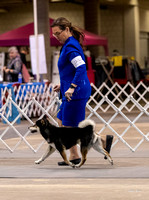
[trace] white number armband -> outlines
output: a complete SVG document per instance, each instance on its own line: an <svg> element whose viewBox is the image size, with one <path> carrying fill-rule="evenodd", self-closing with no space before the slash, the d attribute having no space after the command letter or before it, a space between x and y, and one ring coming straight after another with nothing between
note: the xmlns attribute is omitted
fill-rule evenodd
<svg viewBox="0 0 149 200"><path fill-rule="evenodd" d="M71 62L74 66L76 68L84 64L85 64L85 63L81 56L78 56L74 58L71 60Z"/></svg>

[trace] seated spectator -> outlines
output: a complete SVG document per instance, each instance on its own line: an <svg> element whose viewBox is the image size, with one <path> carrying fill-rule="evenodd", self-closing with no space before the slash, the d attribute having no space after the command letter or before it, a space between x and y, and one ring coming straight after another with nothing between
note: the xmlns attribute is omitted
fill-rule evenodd
<svg viewBox="0 0 149 200"><path fill-rule="evenodd" d="M20 56L16 47L11 47L8 49L9 57L9 58L7 66L5 66L4 65L3 70L5 74L5 77L7 82L18 82L18 75L22 70L22 62Z"/></svg>

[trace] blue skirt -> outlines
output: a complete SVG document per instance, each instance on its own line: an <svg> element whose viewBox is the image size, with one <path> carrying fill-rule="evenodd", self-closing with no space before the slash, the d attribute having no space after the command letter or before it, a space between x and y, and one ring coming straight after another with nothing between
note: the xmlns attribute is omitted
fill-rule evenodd
<svg viewBox="0 0 149 200"><path fill-rule="evenodd" d="M67 100L64 100L61 105L60 108L60 109L57 115L57 118L61 120L62 121L62 125L66 126L77 127L79 123L80 122L85 119L85 112L86 104L88 100L89 99L83 99L79 100L72 100L68 102Z"/></svg>

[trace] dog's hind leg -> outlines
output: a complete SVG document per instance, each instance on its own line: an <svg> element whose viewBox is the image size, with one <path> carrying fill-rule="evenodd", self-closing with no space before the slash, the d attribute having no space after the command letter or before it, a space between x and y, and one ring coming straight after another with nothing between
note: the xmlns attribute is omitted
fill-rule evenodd
<svg viewBox="0 0 149 200"><path fill-rule="evenodd" d="M93 149L99 152L100 153L101 153L106 156L111 164L112 165L113 165L113 161L111 157L108 152L104 149L101 143L101 141L100 137L97 137L96 141L94 142L92 148L93 146Z"/></svg>
<svg viewBox="0 0 149 200"><path fill-rule="evenodd" d="M47 151L46 150L45 154L43 154L39 160L35 161L35 164L40 164L42 162L53 153L56 149L50 145L49 144Z"/></svg>

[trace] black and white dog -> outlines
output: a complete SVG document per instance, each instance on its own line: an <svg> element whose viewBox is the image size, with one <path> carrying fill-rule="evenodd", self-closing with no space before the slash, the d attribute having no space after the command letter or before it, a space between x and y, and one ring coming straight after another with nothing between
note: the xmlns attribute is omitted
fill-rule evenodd
<svg viewBox="0 0 149 200"><path fill-rule="evenodd" d="M90 149L91 148L92 148L106 156L111 164L113 165L113 161L110 155L109 154L103 147L101 139L95 132L95 125L94 121L90 120L87 119L81 122L80 122L78 127L69 127L71 128L65 127L57 127L51 124L45 115L43 118L37 121L36 121L35 125L34 125L30 127L29 128L31 132L34 132L36 128L39 128L40 132L43 137L49 144L49 146L46 152L39 160L35 161L36 164L40 164L43 161L49 156L57 149L65 162L67 164L72 167L81 167L85 162L87 158L87 154ZM81 154L82 156L81 161L79 164L75 165L69 161L66 154L66 150L77 144L80 144L80 148Z"/></svg>

